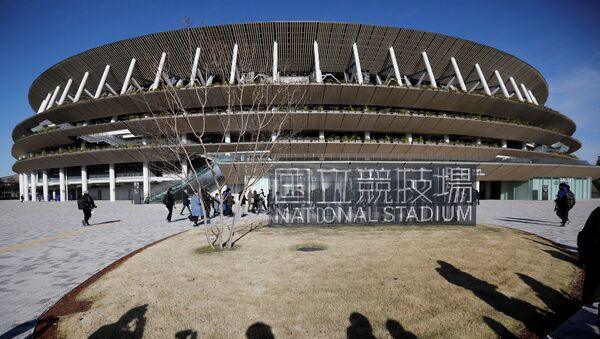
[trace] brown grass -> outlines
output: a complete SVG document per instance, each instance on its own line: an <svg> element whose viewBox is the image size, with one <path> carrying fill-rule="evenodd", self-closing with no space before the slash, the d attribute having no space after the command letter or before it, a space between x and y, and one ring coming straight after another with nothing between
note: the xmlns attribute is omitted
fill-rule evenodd
<svg viewBox="0 0 600 339"><path fill-rule="evenodd" d="M59 322L59 337L86 337L97 331L97 336L116 335L118 329L143 331L145 338L172 338L178 333L195 333L202 338L242 338L251 325L260 322L267 324L276 338L342 338L352 334L363 335L371 330L376 337L413 334L419 337L485 338L536 328L541 317L556 311L569 302L567 295L578 269L557 249L538 237L503 228L478 226L474 227L428 227L263 229L247 236L235 250L218 253L200 250L204 244L202 230L193 230L160 243L138 254L82 292L77 299L94 301L89 311L68 316ZM326 251L299 252L292 249L305 244L325 245Z"/></svg>

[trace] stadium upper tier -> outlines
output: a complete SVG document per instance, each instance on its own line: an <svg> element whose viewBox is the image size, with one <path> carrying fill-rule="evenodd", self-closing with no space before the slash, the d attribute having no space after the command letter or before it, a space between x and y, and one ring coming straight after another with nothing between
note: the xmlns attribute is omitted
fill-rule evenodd
<svg viewBox="0 0 600 339"><path fill-rule="evenodd" d="M116 163L129 161L120 148L143 146L146 153L161 145L147 145L142 139L151 135L155 118L146 114L169 109L168 91L174 90L180 107L190 113L184 118L204 126L209 133L221 132L220 112L228 105L227 96L244 88L236 114L244 114L244 106L252 106L253 94L263 85L293 87L303 94L302 105L291 113L294 125L283 129L307 131L296 140L277 140L283 143L294 142L300 147L282 148L291 154L317 154L320 146L309 139L312 132L321 133L318 142L327 142L329 136L341 133L365 133L364 142L372 142L370 134L387 134L394 146L388 151L401 155L410 153L413 137L422 139L421 156L407 155L398 159L445 159L447 152L454 154L453 160L492 161L498 157L528 159L550 163L562 163L571 159L564 153L572 153L581 147L581 143L572 136L576 128L574 122L562 114L544 106L548 95L547 83L538 71L520 59L491 47L446 35L401 28L356 24L317 22L268 22L200 27L153 34L120 41L91 49L57 63L34 80L29 92L29 102L36 113L14 127L12 153L18 160L13 169L20 171L39 170L51 166L79 166L106 161ZM322 153L367 154L375 151L366 147L360 151L350 143L347 147L333 150L330 146ZM107 159L94 159L91 152L96 144L114 148ZM443 136L442 142L455 145L437 145L437 136ZM206 111L202 116L194 116L200 107ZM205 98L197 95L197 89L202 87ZM285 98L273 105L285 105ZM62 154L70 147L70 155ZM375 153L385 154L382 148ZM404 141L400 134L408 136Z"/></svg>

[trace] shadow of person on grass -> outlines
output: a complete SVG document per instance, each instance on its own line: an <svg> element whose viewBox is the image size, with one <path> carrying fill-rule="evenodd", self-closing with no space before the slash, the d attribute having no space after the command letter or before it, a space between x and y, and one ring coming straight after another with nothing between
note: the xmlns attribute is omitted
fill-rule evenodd
<svg viewBox="0 0 600 339"><path fill-rule="evenodd" d="M196 339L198 338L198 334L197 331L194 331L190 329L186 330L183 330L176 333L175 336L176 339Z"/></svg>
<svg viewBox="0 0 600 339"><path fill-rule="evenodd" d="M410 331L406 331L400 323L396 320L392 319L388 319L385 324L388 331L391 337L395 339L417 339L418 337L411 332Z"/></svg>
<svg viewBox="0 0 600 339"><path fill-rule="evenodd" d="M122 316L117 322L103 326L90 335L88 339L118 338L142 338L146 321L145 315L148 305L146 304L131 309Z"/></svg>
<svg viewBox="0 0 600 339"><path fill-rule="evenodd" d="M508 338L513 339L519 338L515 335L503 325L495 320L485 316L481 317L488 327L494 331L498 338Z"/></svg>
<svg viewBox="0 0 600 339"><path fill-rule="evenodd" d="M564 251L550 250L543 249L545 250L542 250L549 254L553 257L557 259L562 260L575 265L579 265L578 264L577 258L573 255L569 253L565 253Z"/></svg>
<svg viewBox="0 0 600 339"><path fill-rule="evenodd" d="M476 296L494 308L495 310L523 323L529 331L535 332L532 321L533 322L541 318L544 314L539 308L525 301L515 298L509 297L498 291L498 287L483 280L477 278L463 271L444 261L438 261L440 267L436 268L439 274L449 282L453 284L469 290Z"/></svg>
<svg viewBox="0 0 600 339"><path fill-rule="evenodd" d="M264 323L260 322L257 322L248 327L248 328L245 334L248 339L273 339L275 338L273 334L270 326Z"/></svg>

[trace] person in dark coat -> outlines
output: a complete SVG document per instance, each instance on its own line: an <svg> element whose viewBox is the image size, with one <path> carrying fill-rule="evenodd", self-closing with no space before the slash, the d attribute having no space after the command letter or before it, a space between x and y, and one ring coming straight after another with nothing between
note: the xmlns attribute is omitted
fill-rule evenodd
<svg viewBox="0 0 600 339"><path fill-rule="evenodd" d="M600 300L600 207L597 207L590 215L584 227L577 237L577 241L579 260L583 265L585 273L584 283L582 293L582 303L585 305L591 305L595 302ZM598 325L600 328L600 318L597 318Z"/></svg>
<svg viewBox="0 0 600 339"><path fill-rule="evenodd" d="M561 226L565 226L565 224L569 221L568 214L569 216L569 211L571 207L567 205L567 195L570 190L570 186L564 182L559 185L559 190L555 200L555 211L557 215L561 220Z"/></svg>
<svg viewBox="0 0 600 339"><path fill-rule="evenodd" d="M169 188L163 199L163 204L165 205L169 212L166 219L169 222L171 222L173 207L174 209L175 201L173 193L172 195L172 190L173 189Z"/></svg>
<svg viewBox="0 0 600 339"><path fill-rule="evenodd" d="M84 218L82 221L83 226L89 226L89 220L91 217L92 213L92 209L96 208L97 207L93 199L89 194L87 191L82 195L81 200L81 204L84 216Z"/></svg>
<svg viewBox="0 0 600 339"><path fill-rule="evenodd" d="M190 197L186 188L183 190L182 203L182 207L180 213L180 215L183 215L183 213L186 207L191 215L192 213L192 212L190 208Z"/></svg>

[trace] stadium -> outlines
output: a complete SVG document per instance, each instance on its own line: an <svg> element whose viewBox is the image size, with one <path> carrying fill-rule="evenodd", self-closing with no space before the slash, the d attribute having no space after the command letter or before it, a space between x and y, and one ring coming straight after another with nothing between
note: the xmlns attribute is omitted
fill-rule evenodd
<svg viewBox="0 0 600 339"><path fill-rule="evenodd" d="M578 199L589 199L600 175L600 168L572 156L582 145L573 135L576 129L575 123L562 113L545 106L549 93L547 82L535 68L514 56L491 47L455 37L403 28L344 23L314 22L266 22L199 27L153 34L115 42L86 51L55 64L34 80L29 92L29 103L35 113L14 127L12 155L17 159L12 169L19 174L19 190L26 200L71 200L88 190L95 199L112 200L153 199L168 187L183 187L190 172L186 162L177 170L160 170L158 151L166 145L150 141L156 118L149 113L165 110L164 93L175 94L179 105L193 116L201 109L206 138L204 145L211 145L215 161L232 152L227 147L237 135L235 130L224 130L220 121L231 85L251 90L267 83L273 88L285 87L303 93L302 102L289 112L290 120L277 135L265 133L264 138L252 144L277 144L275 164L431 164L456 163L477 166L477 185L482 199L506 199L553 200L560 182L569 182ZM192 153L199 142L183 130L181 136ZM252 98L242 95L240 107L250 106ZM238 177L227 184L234 186L244 179ZM201 89L207 100L200 100L196 94ZM220 165L222 170L230 166L225 159Z"/></svg>

